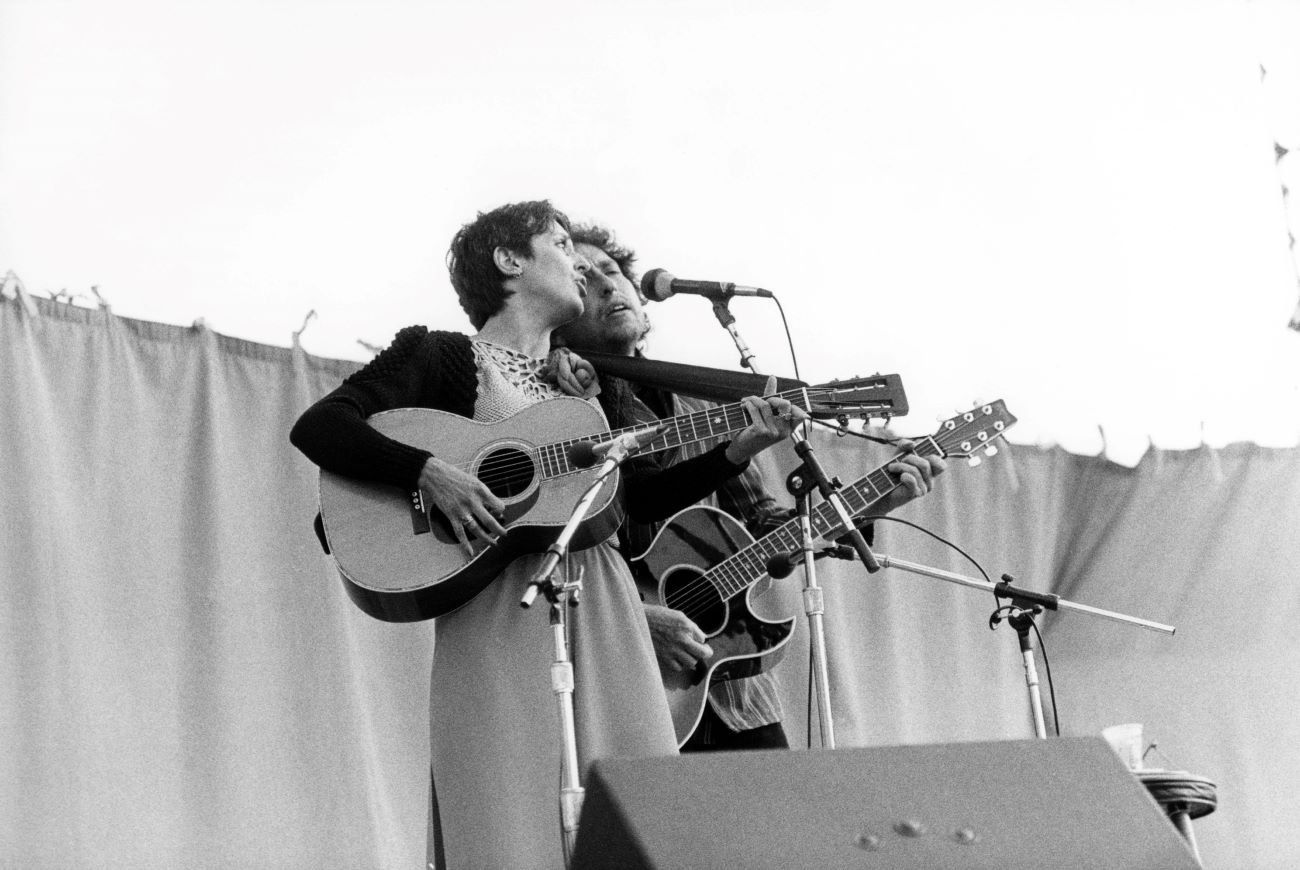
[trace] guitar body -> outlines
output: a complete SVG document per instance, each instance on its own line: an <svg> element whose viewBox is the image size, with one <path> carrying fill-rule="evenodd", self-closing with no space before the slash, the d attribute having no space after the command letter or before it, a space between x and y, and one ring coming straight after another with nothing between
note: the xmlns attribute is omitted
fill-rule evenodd
<svg viewBox="0 0 1300 870"><path fill-rule="evenodd" d="M597 472L597 467L547 478L538 466L536 447L575 438L575 433L590 433L599 442L609 428L601 412L587 401L563 396L533 405L501 421L486 424L434 409L407 408L378 413L366 421L376 430L402 443L425 449L481 479L506 505L503 523L508 533L491 547L476 542L472 558L459 543L446 519L435 508L426 512L418 493L387 485L359 481L325 471L320 474L320 506L327 539L350 597L365 613L388 622L407 622L438 617L466 604L520 554L543 551L555 540ZM570 542L571 551L590 547L613 534L621 520L617 471L604 481L583 525Z"/></svg>
<svg viewBox="0 0 1300 870"><path fill-rule="evenodd" d="M755 541L743 525L729 515L715 508L699 506L680 511L663 526L646 552L632 561L645 567L654 579L654 589L643 589L648 600L686 613L705 633L713 654L689 672L661 669L679 747L689 738L703 716L709 687L713 683L749 677L769 669L784 657L785 647L793 633L795 618L772 623L753 614L750 603L753 584L728 599L703 576L713 567Z"/></svg>

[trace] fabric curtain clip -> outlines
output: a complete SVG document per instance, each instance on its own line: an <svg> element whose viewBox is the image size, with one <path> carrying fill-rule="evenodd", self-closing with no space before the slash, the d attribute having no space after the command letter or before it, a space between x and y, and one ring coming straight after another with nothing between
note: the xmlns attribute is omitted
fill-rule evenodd
<svg viewBox="0 0 1300 870"><path fill-rule="evenodd" d="M24 284L14 271L10 270L6 273L0 286L0 295L4 295L11 288L26 313L30 316L37 316L39 312L33 300L26 289Z"/></svg>
<svg viewBox="0 0 1300 870"><path fill-rule="evenodd" d="M300 338L312 320L317 315L316 310L312 309L307 312L304 318L302 325L298 330L292 333L292 347L296 349L301 349Z"/></svg>

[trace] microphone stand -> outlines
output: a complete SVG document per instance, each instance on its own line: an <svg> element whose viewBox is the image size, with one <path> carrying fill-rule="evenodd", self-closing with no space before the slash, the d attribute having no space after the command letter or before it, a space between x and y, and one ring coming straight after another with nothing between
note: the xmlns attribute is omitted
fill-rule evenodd
<svg viewBox="0 0 1300 870"><path fill-rule="evenodd" d="M740 335L735 325L735 319L729 309L728 303L730 297L713 300L713 311L720 324L727 330L741 355L740 364L742 368L748 368L756 374L761 374L754 362L754 355Z"/></svg>
<svg viewBox="0 0 1300 870"><path fill-rule="evenodd" d="M805 610L809 618L819 710L819 722L823 749L832 749L836 746L831 707L823 623L824 597L815 576L810 497L814 487L835 510L840 528L848 530L838 536L848 538L851 546L870 574L879 571L881 567L861 532L854 523L839 490L842 484L837 478L828 478L804 432L796 429L792 436L795 452L804 462L788 476L787 488L796 496L804 558L806 583L804 593Z"/></svg>
<svg viewBox="0 0 1300 870"><path fill-rule="evenodd" d="M1047 734L1030 629L1034 624L1034 617L1045 609L1059 610L1059 596L1048 593L1039 593L1016 588L1010 583L1014 578L1008 574L1003 574L1001 583L994 585L994 594L999 598L1009 599L1012 603L1007 607L997 609L989 618L990 628L995 628L1003 619L1002 610L1009 611L1006 620L1017 632L1036 738L1045 739Z"/></svg>
<svg viewBox="0 0 1300 870"><path fill-rule="evenodd" d="M1036 738L1046 739L1047 735L1037 670L1035 664L1032 640L1029 633L1030 627L1034 625L1034 616L1042 612L1042 607L1036 605L1027 609L1016 606L1012 607L1008 622L1017 631L1034 727ZM990 619L995 626L998 620L997 613Z"/></svg>
<svg viewBox="0 0 1300 870"><path fill-rule="evenodd" d="M561 735L561 775L559 793L559 805L564 861L567 868L571 863L585 791L580 781L573 699L575 683L573 666L569 651L566 608L578 606L583 577L582 565L575 576L556 581L556 568L567 556L570 542L606 479L630 456L640 449L641 444L633 433L618 439L605 454L604 461L588 488L580 498L556 540L547 550L541 566L530 581L520 602L522 608L530 608L539 593L544 594L550 604L549 613L555 651L551 669L551 684L557 703Z"/></svg>
<svg viewBox="0 0 1300 870"><path fill-rule="evenodd" d="M1047 737L1038 678L1029 630L1033 624L1033 616L1045 610L1070 610L1171 635L1177 630L1172 626L1072 602L1050 593L1041 593L1015 587L1009 574L1002 574L1002 582L996 584L983 580L899 559L879 553L876 558L882 567L890 567L972 588L993 592L997 598L1011 600L1011 606L1000 608L990 618L990 627L994 627L1002 620L1001 609L1007 609L1011 612L1005 619L1017 632L1036 737L1042 739Z"/></svg>
<svg viewBox="0 0 1300 870"><path fill-rule="evenodd" d="M792 435L796 452L804 462L788 477L788 488L795 497L800 524L805 583L803 598L805 613L808 619L814 682L818 705L821 747L832 750L836 746L831 705L824 628L825 599L816 577L810 495L814 486L831 503L852 545L869 572L878 571L880 567L861 533L852 521L851 516L838 490L841 482L829 478L818 461L804 432L797 428ZM715 301L713 307L716 317L732 337L741 355L741 365L749 368L756 374L763 374L754 362L754 357L735 326L735 321L724 299Z"/></svg>

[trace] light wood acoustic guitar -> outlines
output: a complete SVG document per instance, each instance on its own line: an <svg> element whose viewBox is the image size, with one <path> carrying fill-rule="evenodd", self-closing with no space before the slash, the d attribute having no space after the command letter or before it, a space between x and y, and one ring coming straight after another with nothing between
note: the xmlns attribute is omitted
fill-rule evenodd
<svg viewBox="0 0 1300 870"><path fill-rule="evenodd" d="M611 431L600 409L585 400L563 397L542 401L498 422L482 423L433 409L403 408L374 414L366 422L389 438L427 450L480 479L505 505L503 524L508 532L494 545L475 543L471 555L456 539L450 524L419 492L349 478L323 470L320 475L320 508L326 539L351 599L366 613L384 621L405 622L437 617L465 605L520 554L545 550L558 535L598 470L589 464L592 445L637 430L637 426ZM779 394L813 416L887 416L907 404L896 375L884 375L803 387ZM750 420L739 402L664 420L665 430L640 451L648 453L727 436L747 428ZM569 549L576 550L594 545L612 535L621 520L617 472L606 479Z"/></svg>
<svg viewBox="0 0 1300 870"><path fill-rule="evenodd" d="M679 746L693 733L703 714L710 684L757 675L781 661L795 624L794 618L772 622L753 614L749 597L756 583L767 576L773 559L798 554L803 547L799 520L795 518L755 541L741 523L716 508L696 506L677 513L660 529L644 554L632 559L646 568L656 585L647 595L647 600L683 612L705 632L712 654L687 672L661 668ZM985 449L1016 421L1000 400L946 420L937 433L916 442L914 452L921 456L964 457ZM887 470L888 462L840 491L851 516L859 516L900 484ZM845 534L833 506L824 501L809 512L814 537L833 539Z"/></svg>

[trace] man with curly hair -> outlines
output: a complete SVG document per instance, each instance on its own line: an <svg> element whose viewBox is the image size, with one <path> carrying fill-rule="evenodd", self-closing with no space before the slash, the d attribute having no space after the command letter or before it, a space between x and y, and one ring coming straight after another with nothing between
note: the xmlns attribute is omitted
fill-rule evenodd
<svg viewBox="0 0 1300 870"><path fill-rule="evenodd" d="M609 229L592 223L572 227L575 250L589 262L584 315L555 331L556 339L579 352L592 351L631 356L640 354L650 326L638 287L634 251L618 242ZM710 687L706 708L698 726L680 747L683 752L738 750L788 747L776 677L769 671L750 677L719 682ZM765 488L760 475L752 467L725 481L705 501L742 521L757 538L790 519L793 511L781 508ZM655 652L662 669L686 671L713 653L703 630L680 611L649 603L645 607ZM909 456L889 466L903 483L877 507L883 513L929 491L933 478L944 471L943 460ZM678 416L707 408L709 403L639 384L628 384L645 419ZM640 554L651 542L658 525L629 518L620 530L621 548L628 559ZM678 462L688 462L709 448L707 444L682 447ZM672 456L659 460L671 464Z"/></svg>

